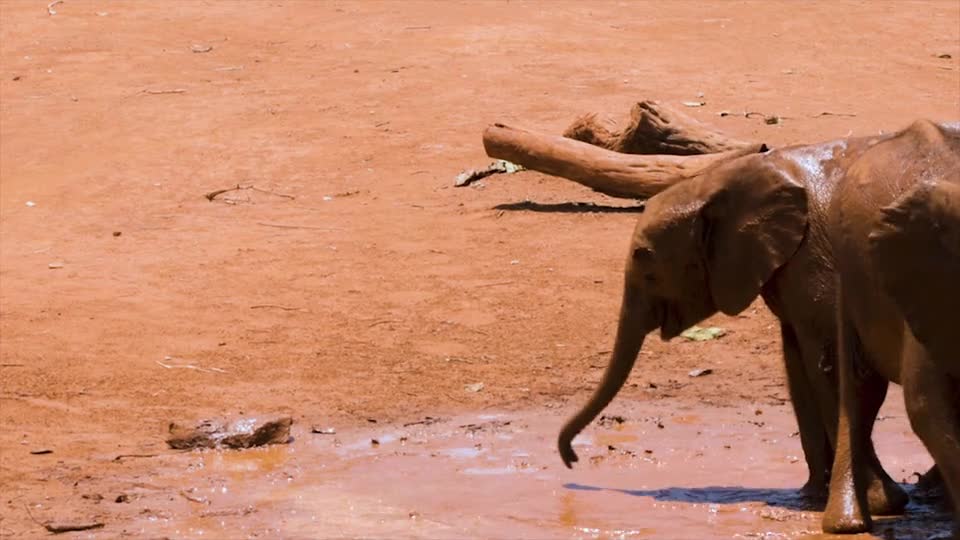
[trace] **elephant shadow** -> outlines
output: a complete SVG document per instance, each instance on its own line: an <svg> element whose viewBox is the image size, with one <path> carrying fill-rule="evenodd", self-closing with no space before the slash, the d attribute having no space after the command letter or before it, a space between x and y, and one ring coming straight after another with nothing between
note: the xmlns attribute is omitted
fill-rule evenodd
<svg viewBox="0 0 960 540"><path fill-rule="evenodd" d="M733 504L757 502L791 511L804 512L821 512L825 505L825 499L806 495L796 488L750 488L739 486L714 486L690 488L674 487L646 490L607 488L574 483L567 483L562 486L567 489L581 491L610 491L638 497L649 497L662 502L713 504ZM951 514L947 506L947 500L942 492L918 489L915 484L900 484L912 498L903 516L874 517L874 536L882 539L913 540L949 539L952 522ZM807 538L826 539L842 539L846 536L824 535L812 535Z"/></svg>
<svg viewBox="0 0 960 540"><path fill-rule="evenodd" d="M671 487L648 490L639 490L608 488L572 483L566 483L563 488L582 491L612 491L638 497L649 497L661 502L676 502L696 504L733 504L757 502L794 511L822 511L826 501L824 498L807 496L794 488L750 488L739 486L715 486L688 488L684 487Z"/></svg>
<svg viewBox="0 0 960 540"><path fill-rule="evenodd" d="M644 206L642 202L631 206L615 206L585 202L541 203L527 200L518 202L498 204L492 208L496 210L515 211L526 211L544 213L631 213L638 214L643 212Z"/></svg>

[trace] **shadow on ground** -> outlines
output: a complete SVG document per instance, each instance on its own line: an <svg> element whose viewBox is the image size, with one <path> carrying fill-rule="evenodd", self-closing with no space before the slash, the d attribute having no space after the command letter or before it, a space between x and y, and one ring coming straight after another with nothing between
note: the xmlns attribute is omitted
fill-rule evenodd
<svg viewBox="0 0 960 540"><path fill-rule="evenodd" d="M539 203L532 201L522 201L518 202L499 204L493 208L497 210L516 211L526 211L546 213L642 213L644 209L643 203L639 203L633 206L614 206L585 202L543 203Z"/></svg>

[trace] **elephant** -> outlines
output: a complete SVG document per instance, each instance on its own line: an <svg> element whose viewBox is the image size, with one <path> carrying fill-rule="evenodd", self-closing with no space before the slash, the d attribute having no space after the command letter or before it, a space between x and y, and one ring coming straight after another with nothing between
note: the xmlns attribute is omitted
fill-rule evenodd
<svg viewBox="0 0 960 540"><path fill-rule="evenodd" d="M561 458L568 468L578 459L571 441L615 398L631 371L647 333L659 329L661 339L668 340L714 313L739 314L759 295L779 320L788 385L810 477L802 488L803 493L825 495L833 459L838 409L836 386L836 318L834 270L825 216L837 181L858 158L884 137L877 136L782 148L721 160L673 183L648 199L635 227L626 264L621 309L614 347L602 380L589 399L562 427L557 442ZM868 477L867 502L872 513L894 514L902 510L908 500L904 490L885 473L868 438L864 443ZM864 415L874 419L885 396L886 386L876 382L872 400L864 402Z"/></svg>
<svg viewBox="0 0 960 540"><path fill-rule="evenodd" d="M953 505L956 538L960 538L960 360L955 343L960 290L960 123L945 126L919 120L904 130L877 142L858 159L838 183L827 214L828 231L837 273L838 372L840 404L837 446L823 528L830 533L854 533L868 531L872 525L865 492L864 465L870 457L865 456L872 420L863 414L862 403L874 398L870 395L889 381L902 385L909 423L935 460Z"/></svg>

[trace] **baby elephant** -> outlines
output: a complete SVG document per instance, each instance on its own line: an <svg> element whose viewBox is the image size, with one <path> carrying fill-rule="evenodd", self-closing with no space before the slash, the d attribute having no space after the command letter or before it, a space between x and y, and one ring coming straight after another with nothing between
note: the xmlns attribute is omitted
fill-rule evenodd
<svg viewBox="0 0 960 540"><path fill-rule="evenodd" d="M862 412L876 378L902 384L910 423L936 462L953 503L956 537L960 539L960 350L949 341L958 337L957 312L960 307L960 124L942 125L921 121L877 143L857 160L840 182L827 214L828 229L838 277L838 327L840 413L836 452L823 528L828 533L851 533L869 530L871 522L867 504L869 421Z"/></svg>

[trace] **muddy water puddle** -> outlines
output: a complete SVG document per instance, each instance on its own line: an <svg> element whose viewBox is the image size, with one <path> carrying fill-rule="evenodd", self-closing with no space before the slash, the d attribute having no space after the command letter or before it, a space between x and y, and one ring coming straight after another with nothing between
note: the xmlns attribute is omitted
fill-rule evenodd
<svg viewBox="0 0 960 540"><path fill-rule="evenodd" d="M618 404L610 413L623 416L591 427L575 441L581 462L571 471L563 467L555 450L556 431L565 417L556 411L463 416L405 426L386 426L321 435L297 425L293 444L246 451L196 452L167 460L151 481L160 493L139 501L145 508L124 527L126 534L183 538L266 537L303 538L565 538L606 539L799 538L819 532L819 506L797 494L806 471L790 407L746 406L736 408L684 407L658 403ZM878 425L878 446L887 469L897 480L928 468L931 460L909 431L898 396L893 396ZM907 517L877 525L880 538L922 538L949 531L948 518L930 504L912 503Z"/></svg>

